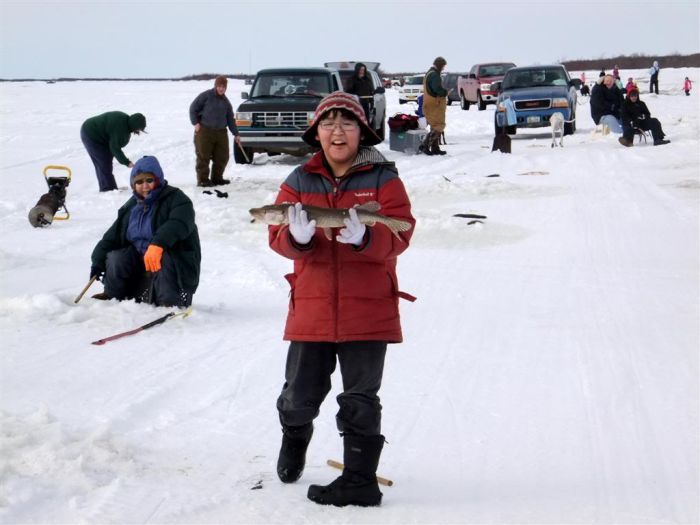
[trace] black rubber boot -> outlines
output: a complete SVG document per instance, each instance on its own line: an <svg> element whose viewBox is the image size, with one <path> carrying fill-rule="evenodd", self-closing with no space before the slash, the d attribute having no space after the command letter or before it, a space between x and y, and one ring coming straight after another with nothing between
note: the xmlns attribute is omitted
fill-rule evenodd
<svg viewBox="0 0 700 525"><path fill-rule="evenodd" d="M446 151L440 149L440 134L436 133L433 134L433 139L431 145L431 151L433 155L445 155Z"/></svg>
<svg viewBox="0 0 700 525"><path fill-rule="evenodd" d="M311 485L308 490L307 497L318 504L341 506L351 505L364 506L380 506L382 498L382 494L379 489L376 477L376 472L384 441L384 435L370 436L344 435L344 469L342 475L328 485Z"/></svg>
<svg viewBox="0 0 700 525"><path fill-rule="evenodd" d="M285 483L292 483L297 481L301 476L304 469L306 452L313 433L313 426L311 422L306 425L295 427L284 426L282 442L277 464L277 471L279 479Z"/></svg>
<svg viewBox="0 0 700 525"><path fill-rule="evenodd" d="M427 155L433 155L432 148L432 132L429 132L425 137L423 141L419 147L419 151Z"/></svg>

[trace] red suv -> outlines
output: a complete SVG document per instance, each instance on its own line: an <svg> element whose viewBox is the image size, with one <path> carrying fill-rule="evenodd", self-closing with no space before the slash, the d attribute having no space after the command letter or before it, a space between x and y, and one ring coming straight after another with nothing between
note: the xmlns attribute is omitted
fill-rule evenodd
<svg viewBox="0 0 700 525"><path fill-rule="evenodd" d="M459 78L458 83L458 90L461 107L464 111L469 109L470 104L477 104L479 110L484 110L487 104L491 104L495 103L498 96L498 92L491 90L491 83L502 80L506 72L516 65L512 63L486 63L474 65L468 74Z"/></svg>

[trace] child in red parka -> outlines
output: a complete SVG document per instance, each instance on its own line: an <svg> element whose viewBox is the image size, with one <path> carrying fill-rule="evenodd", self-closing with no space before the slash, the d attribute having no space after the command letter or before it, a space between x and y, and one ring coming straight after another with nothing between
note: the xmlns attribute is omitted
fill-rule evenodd
<svg viewBox="0 0 700 525"><path fill-rule="evenodd" d="M344 391L337 396L338 408L336 423L344 442L344 469L342 475L328 485L310 485L307 497L318 504L378 506L383 498L377 484L376 471L385 439L381 432L381 407L378 396L388 343L402 342L398 298L415 299L399 290L396 274L397 257L408 247L415 223L409 199L394 163L387 160L373 147L381 141L368 124L363 107L355 96L344 92L334 92L325 97L317 108L313 122L303 136L304 142L321 149L308 162L294 170L281 186L276 203L297 203L288 210L288 224L269 227L269 242L272 249L294 262L294 271L286 277L291 286L290 299L284 339L289 341L284 383L277 405L283 436L277 466L278 477L285 483L296 482L303 473L306 453L313 431L313 420L318 416L320 406L331 388L331 375L339 362ZM408 222L413 227L395 236L385 225L366 226L360 222L353 206L378 201L382 215ZM344 228L336 229L328 238L303 209L302 205L350 209Z"/></svg>
<svg viewBox="0 0 700 525"><path fill-rule="evenodd" d="M690 95L690 91L692 88L692 83L688 77L685 77L683 89L684 89L686 96L688 96Z"/></svg>

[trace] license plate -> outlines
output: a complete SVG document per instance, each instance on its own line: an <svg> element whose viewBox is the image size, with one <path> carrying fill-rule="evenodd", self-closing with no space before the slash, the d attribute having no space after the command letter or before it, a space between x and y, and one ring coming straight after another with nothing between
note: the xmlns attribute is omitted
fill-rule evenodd
<svg viewBox="0 0 700 525"><path fill-rule="evenodd" d="M540 116L528 116L527 119L527 123L539 123L540 121Z"/></svg>

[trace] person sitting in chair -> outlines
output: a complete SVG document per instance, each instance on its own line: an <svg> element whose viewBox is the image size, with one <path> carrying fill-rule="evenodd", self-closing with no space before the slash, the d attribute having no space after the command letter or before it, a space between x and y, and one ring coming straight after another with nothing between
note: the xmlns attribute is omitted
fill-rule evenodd
<svg viewBox="0 0 700 525"><path fill-rule="evenodd" d="M624 146L629 147L633 146L634 135L636 130L651 131L655 146L667 144L671 141L664 139L665 135L658 119L652 117L645 103L639 99L639 91L636 89L632 89L622 105L621 110L621 117L623 129L623 135L619 138L619 142Z"/></svg>

